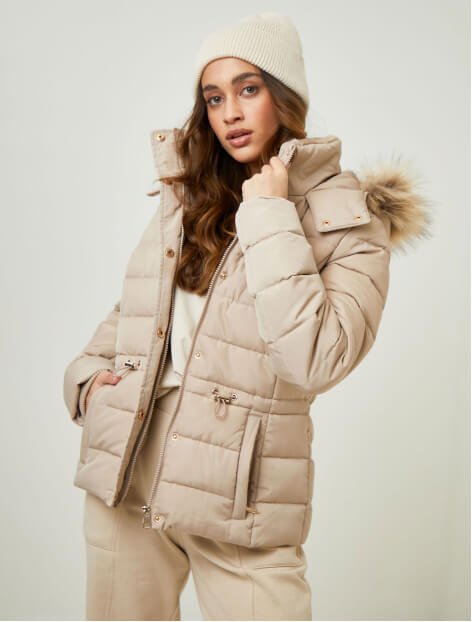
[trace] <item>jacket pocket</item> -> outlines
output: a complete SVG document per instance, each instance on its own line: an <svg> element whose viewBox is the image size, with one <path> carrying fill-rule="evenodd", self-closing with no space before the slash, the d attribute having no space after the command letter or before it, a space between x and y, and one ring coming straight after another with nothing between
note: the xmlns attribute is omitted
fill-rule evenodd
<svg viewBox="0 0 472 622"><path fill-rule="evenodd" d="M96 389L93 393L88 400L87 407L84 417L84 424L82 429L82 433L80 449L80 462L84 463L86 460L89 442L91 415L92 417L93 410L97 396L107 385L105 384Z"/></svg>
<svg viewBox="0 0 472 622"><path fill-rule="evenodd" d="M87 454L89 446L90 432L90 426L94 417L95 408L98 398L104 393L106 388L114 387L116 385L110 384L103 384L93 392L88 401L87 405L87 409L85 412L85 420L82 429L82 437L80 443L80 462L85 462L87 458Z"/></svg>
<svg viewBox="0 0 472 622"><path fill-rule="evenodd" d="M253 461L258 433L261 423L261 415L248 415L240 452L236 477L236 484L232 518L237 519L242 519L246 517L251 468Z"/></svg>
<svg viewBox="0 0 472 622"><path fill-rule="evenodd" d="M80 461L85 463L86 459L91 437L91 426L98 413L97 408L103 408L103 401L102 397L108 390L113 391L118 384L106 383L94 391L88 402L87 409L85 413L85 419L82 431L82 436L80 450ZM135 371L141 367L141 360L132 360L128 358L117 366L114 373L119 376L124 377L131 372Z"/></svg>

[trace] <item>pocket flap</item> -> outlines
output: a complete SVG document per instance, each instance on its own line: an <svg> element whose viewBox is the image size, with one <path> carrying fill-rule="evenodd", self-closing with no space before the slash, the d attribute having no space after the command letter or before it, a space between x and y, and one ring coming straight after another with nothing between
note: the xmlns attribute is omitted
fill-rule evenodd
<svg viewBox="0 0 472 622"><path fill-rule="evenodd" d="M313 215L316 229L320 232L325 232L362 225L370 222L371 216L367 207L365 198L368 192L356 189L338 188L314 190L307 194L307 200Z"/></svg>

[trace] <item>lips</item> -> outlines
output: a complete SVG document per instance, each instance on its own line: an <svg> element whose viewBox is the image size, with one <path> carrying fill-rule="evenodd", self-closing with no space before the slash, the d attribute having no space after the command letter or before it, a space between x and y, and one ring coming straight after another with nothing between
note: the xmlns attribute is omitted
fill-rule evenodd
<svg viewBox="0 0 472 622"><path fill-rule="evenodd" d="M250 130L241 129L237 130L234 130L230 132L226 135L227 140L230 140L245 135L252 133L252 131Z"/></svg>
<svg viewBox="0 0 472 622"><path fill-rule="evenodd" d="M228 133L226 137L229 144L234 148L239 148L247 146L251 142L252 138L252 130L248 130L243 128L237 130L233 130Z"/></svg>
<svg viewBox="0 0 472 622"><path fill-rule="evenodd" d="M231 146L235 148L239 148L244 147L250 143L252 139L252 132L248 132L250 133L243 134L233 138L230 138L228 141Z"/></svg>

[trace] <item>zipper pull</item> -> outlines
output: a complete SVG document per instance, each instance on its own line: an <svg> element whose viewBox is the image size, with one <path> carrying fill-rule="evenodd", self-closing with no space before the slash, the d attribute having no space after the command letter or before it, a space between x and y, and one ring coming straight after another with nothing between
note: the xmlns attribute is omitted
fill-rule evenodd
<svg viewBox="0 0 472 622"><path fill-rule="evenodd" d="M148 505L144 505L140 507L143 511L142 527L146 528L151 528L152 524L151 519L151 509Z"/></svg>

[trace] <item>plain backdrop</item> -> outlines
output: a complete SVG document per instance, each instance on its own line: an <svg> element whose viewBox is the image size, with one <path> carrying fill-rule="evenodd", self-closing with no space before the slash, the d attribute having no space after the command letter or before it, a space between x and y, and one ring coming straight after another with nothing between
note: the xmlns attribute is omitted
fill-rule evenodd
<svg viewBox="0 0 472 622"><path fill-rule="evenodd" d="M289 14L301 34L311 99L307 136L334 134L343 140L342 168L356 171L368 161L379 162L403 154L424 178L423 191L435 202L434 235L405 254L392 257L389 295L376 343L366 359L346 380L313 403L315 476L312 527L306 544L315 620L470 620L469 247L469 136L469 3L464 0L330 0L307 0L227 3L144 0L0 0L0 23L1 315L1 543L0 612L1 619L76 620L85 616L85 548L82 531L84 491L73 486L81 430L71 422L62 397L63 372L119 297L126 263L158 201L145 194L155 179L149 139L152 129L180 127L191 110L193 57L203 37L212 30L254 12L273 10ZM182 619L199 621L201 617L191 577L182 597Z"/></svg>

